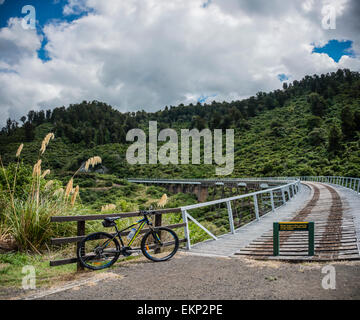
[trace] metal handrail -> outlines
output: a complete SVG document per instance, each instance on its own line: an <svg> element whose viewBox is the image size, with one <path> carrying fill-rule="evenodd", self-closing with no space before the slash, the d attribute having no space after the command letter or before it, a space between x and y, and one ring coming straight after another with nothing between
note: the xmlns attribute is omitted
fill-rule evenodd
<svg viewBox="0 0 360 320"><path fill-rule="evenodd" d="M274 199L273 195L274 191L281 190L283 206L286 202L285 192L287 192L289 201L300 191L300 180L298 179L285 185L284 185L255 192L243 195L226 198L192 205L185 206L180 208L182 213L183 222L185 223L184 229L185 237L187 240L187 249L190 250L191 248L191 243L189 226L188 222L189 218L191 220L215 240L219 239L213 234L193 217L187 211L217 204L226 203L227 207L228 215L229 219L230 231L233 235L235 232L234 221L232 212L231 201L233 201L249 197L253 197L254 201L254 208L256 220L258 221L260 220L259 209L257 199L257 195L265 194L269 193L271 201L271 212L275 212L276 207L275 206Z"/></svg>
<svg viewBox="0 0 360 320"><path fill-rule="evenodd" d="M339 176L304 176L299 178L303 181L312 181L328 183L335 185L341 186L346 188L352 190L358 194L360 193L360 178L349 177Z"/></svg>
<svg viewBox="0 0 360 320"><path fill-rule="evenodd" d="M187 249L191 249L190 231L189 230L188 221L191 220L214 239L217 240L219 239L188 213L189 210L205 207L217 204L226 203L229 217L230 232L235 233L231 202L240 199L249 197L253 197L254 203L255 216L257 221L260 219L257 199L257 195L269 193L271 202L271 212L275 212L276 209L273 194L274 191L281 190L283 206L287 201L284 193L288 191L289 199L290 200L300 191L300 181L309 181L329 183L347 188L359 194L360 190L360 178L336 176L298 176L294 177L257 177L235 178L229 178L223 179L219 178L211 179L153 179L129 178L128 181L137 182L177 183L200 184L203 182L216 182L220 183L229 182L268 181L267 182L285 183L287 184L243 195L226 198L187 206L181 207L182 217L185 224L184 228L185 236L187 240ZM292 198L289 189L290 187L292 192Z"/></svg>

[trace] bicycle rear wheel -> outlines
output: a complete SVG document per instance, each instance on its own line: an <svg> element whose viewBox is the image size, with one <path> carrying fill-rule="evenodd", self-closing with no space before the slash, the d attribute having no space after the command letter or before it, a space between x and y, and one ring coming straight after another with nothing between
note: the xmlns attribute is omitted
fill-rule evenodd
<svg viewBox="0 0 360 320"><path fill-rule="evenodd" d="M178 249L179 245L179 241L178 237L174 231L168 228L163 227L159 227L146 233L143 238L141 244L141 249L143 254L149 259L156 262L165 261L169 259L175 255Z"/></svg>
<svg viewBox="0 0 360 320"><path fill-rule="evenodd" d="M81 241L77 250L77 256L81 264L85 267L94 270L98 270L103 269L109 267L116 262L120 254L120 247L119 243L116 238L109 234L104 232L98 232L89 235Z"/></svg>

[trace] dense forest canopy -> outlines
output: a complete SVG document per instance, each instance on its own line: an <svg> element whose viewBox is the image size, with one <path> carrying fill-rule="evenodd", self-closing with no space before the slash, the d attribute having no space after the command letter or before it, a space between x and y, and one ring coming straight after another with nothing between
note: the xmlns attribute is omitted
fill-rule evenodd
<svg viewBox="0 0 360 320"><path fill-rule="evenodd" d="M238 135L235 149L246 151L247 145L259 143L249 138L254 134L259 141L265 140L259 147L265 152L268 140L273 139L271 151L275 152L272 159L265 159L267 169L252 170L254 175L288 174L292 172L286 164L283 170L277 168L284 156L279 149L281 143L288 144L288 150L309 150L316 153L318 157L325 157L330 162L322 167L332 168L327 173L360 174L358 158L350 160L347 155L348 167L353 169L336 170L331 165L332 161L341 161L349 152L356 158L359 152L360 108L360 73L345 69L321 75L305 76L302 80L283 84L283 89L267 93L259 92L254 96L240 101L201 103L185 105L167 106L162 110L153 113L142 111L121 113L102 101L84 101L78 104L72 104L68 107L58 107L52 110L31 111L20 119L21 125L16 121L9 119L0 134L0 150L6 160L12 158L7 156L9 143L32 142L36 137L36 129L43 127L50 128L57 138L61 138L66 143L82 145L85 150L108 144L126 144L126 133L133 128L146 128L149 120L158 121L158 129L167 128L227 129L234 128ZM294 125L301 133L297 145L292 148L293 142L286 140L294 130ZM252 175L250 172L241 170L241 166L237 166L236 174ZM303 170L303 173L326 173L322 171L316 172L316 167L312 170ZM289 108L293 114L291 120L285 117L286 112L290 118ZM312 156L305 161L310 168ZM263 133L266 131L270 135L266 139ZM120 174L121 170L113 170ZM287 128L292 121L291 127ZM258 154L259 159L263 156Z"/></svg>

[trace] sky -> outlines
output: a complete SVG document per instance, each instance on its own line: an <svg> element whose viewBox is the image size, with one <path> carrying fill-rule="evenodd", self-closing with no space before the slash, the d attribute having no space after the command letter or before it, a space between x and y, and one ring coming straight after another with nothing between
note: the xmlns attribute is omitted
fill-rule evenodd
<svg viewBox="0 0 360 320"><path fill-rule="evenodd" d="M256 94L282 88L283 82L298 80L305 76L335 71L340 68L348 68L354 71L360 71L360 0L250 0L106 0L0 0L0 126L4 125L7 118L18 120L32 110L50 109L80 102L96 100L106 102L122 112L139 110L156 111L171 105L242 99ZM33 10L23 10L26 5L32 6Z"/></svg>

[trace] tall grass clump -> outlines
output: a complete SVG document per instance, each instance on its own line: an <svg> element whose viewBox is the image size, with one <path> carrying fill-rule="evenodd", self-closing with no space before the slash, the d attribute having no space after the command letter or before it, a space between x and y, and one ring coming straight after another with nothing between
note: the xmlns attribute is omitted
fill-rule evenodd
<svg viewBox="0 0 360 320"><path fill-rule="evenodd" d="M56 180L46 180L50 173L50 169L42 170L42 158L50 141L54 139L54 133L48 133L42 141L37 160L32 168L23 164L21 160L21 152L23 148L23 144L20 145L16 153L16 163L11 163L5 168L0 156L1 171L0 176L0 250L3 246L5 239L12 242L11 249L16 249L22 251L30 251L40 253L42 249L46 248L50 238L69 235L75 233L75 227L68 224L63 224L51 223L51 216L70 215L76 213L76 203L79 198L80 189L79 186L74 186L74 177L79 171L78 169L71 178L64 189L60 181ZM90 167L102 162L100 157L94 157L87 160L86 171Z"/></svg>

